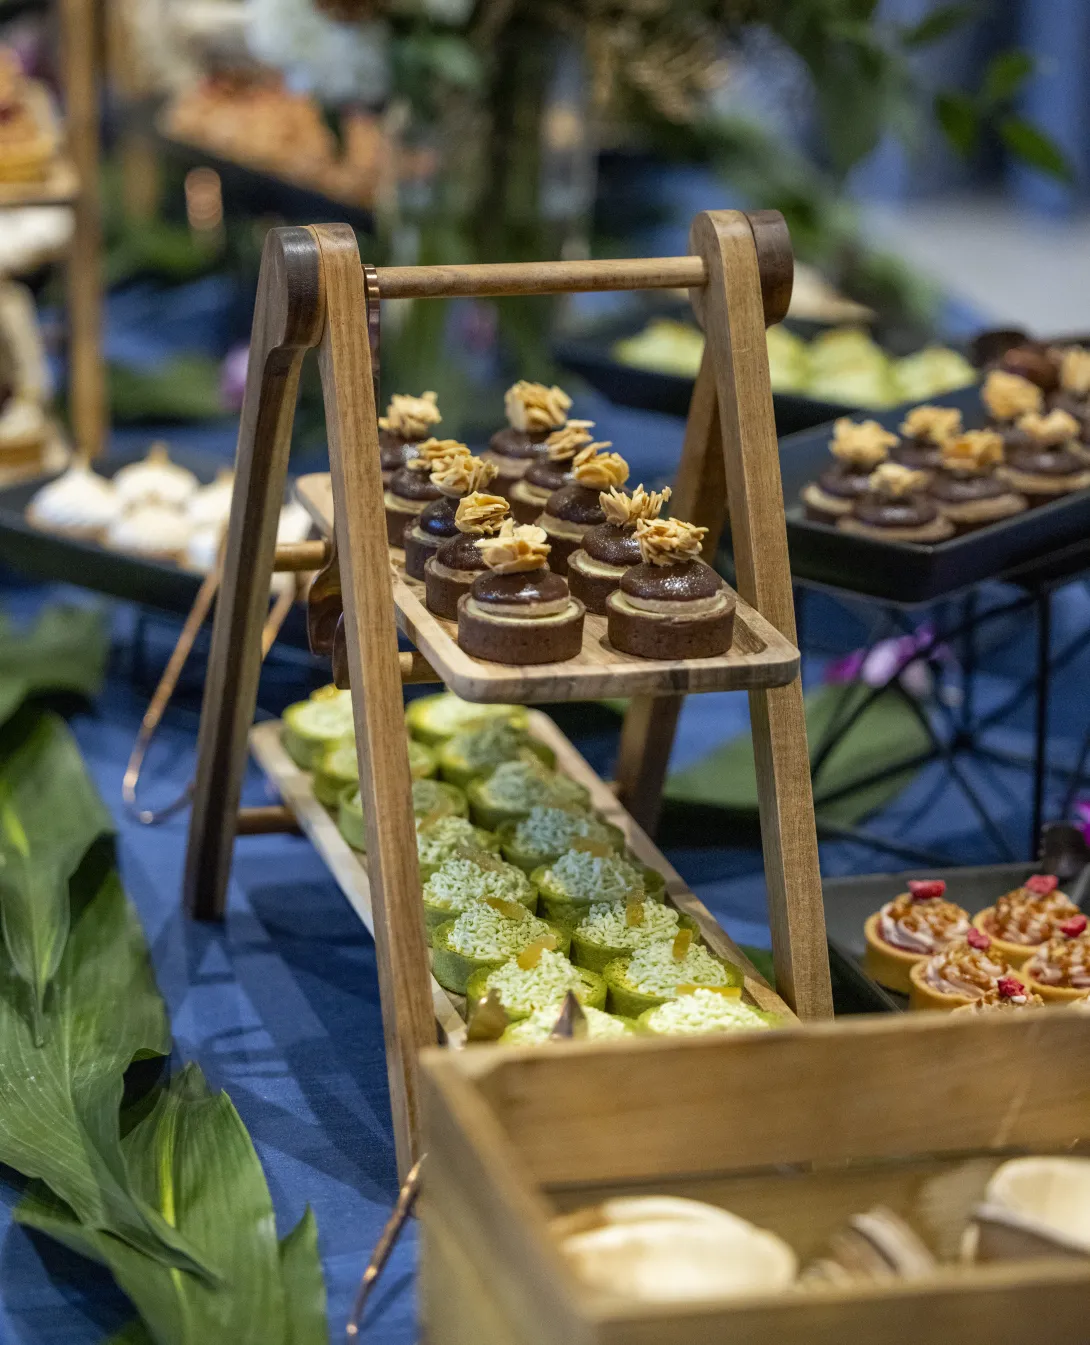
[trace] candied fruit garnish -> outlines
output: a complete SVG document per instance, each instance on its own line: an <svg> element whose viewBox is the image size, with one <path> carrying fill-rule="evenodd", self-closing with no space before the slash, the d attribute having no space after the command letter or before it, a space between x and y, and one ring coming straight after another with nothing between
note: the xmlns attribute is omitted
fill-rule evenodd
<svg viewBox="0 0 1090 1345"><path fill-rule="evenodd" d="M1000 997L1004 999L1011 999L1026 995L1026 991L1023 983L1013 977L1002 977L997 982L997 987Z"/></svg>
<svg viewBox="0 0 1090 1345"><path fill-rule="evenodd" d="M611 857L613 853L612 848L602 840L590 837L577 837L572 841L571 848L580 851L588 853L595 857L604 858Z"/></svg>
<svg viewBox="0 0 1090 1345"><path fill-rule="evenodd" d="M1033 875L1026 879L1024 886L1027 890L1041 896L1047 895L1056 890L1059 885L1058 876L1049 874Z"/></svg>
<svg viewBox="0 0 1090 1345"><path fill-rule="evenodd" d="M625 914L625 922L627 927L636 927L642 925L645 921L645 913L642 899L638 898L627 902Z"/></svg>
<svg viewBox="0 0 1090 1345"><path fill-rule="evenodd" d="M1059 925L1059 931L1068 938L1074 938L1079 936L1087 929L1088 919L1086 915L1080 913Z"/></svg>
<svg viewBox="0 0 1090 1345"><path fill-rule="evenodd" d="M691 995L701 990L716 994L729 999L741 999L742 993L741 987L735 986L706 986L693 983L679 983L676 988L678 996Z"/></svg>
<svg viewBox="0 0 1090 1345"><path fill-rule="evenodd" d="M974 927L967 932L966 939L970 946L981 951L987 950L991 945L991 939L986 933Z"/></svg>
<svg viewBox="0 0 1090 1345"><path fill-rule="evenodd" d="M908 889L914 900L919 901L930 900L943 897L946 889L946 882L940 878L932 880L909 880L907 884Z"/></svg>
<svg viewBox="0 0 1090 1345"><path fill-rule="evenodd" d="M680 929L673 942L672 953L674 961L682 961L686 956L692 943L693 935L691 929Z"/></svg>
<svg viewBox="0 0 1090 1345"><path fill-rule="evenodd" d="M530 912L519 903L506 898L490 896L484 899L486 904L513 921L520 923L530 918Z"/></svg>
<svg viewBox="0 0 1090 1345"><path fill-rule="evenodd" d="M519 954L516 960L520 969L527 971L534 969L539 965L542 954L545 950L555 950L557 941L553 935L547 935L528 944Z"/></svg>

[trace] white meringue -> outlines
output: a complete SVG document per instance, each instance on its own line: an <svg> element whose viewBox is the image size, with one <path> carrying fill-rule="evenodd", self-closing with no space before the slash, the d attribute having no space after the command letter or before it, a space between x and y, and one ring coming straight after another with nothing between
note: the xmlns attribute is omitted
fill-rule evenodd
<svg viewBox="0 0 1090 1345"><path fill-rule="evenodd" d="M193 529L183 512L156 503L141 506L117 518L107 532L105 542L108 547L148 559L175 559L184 552Z"/></svg>
<svg viewBox="0 0 1090 1345"><path fill-rule="evenodd" d="M42 529L92 537L100 536L120 515L121 503L112 482L98 475L87 465L81 462L75 464L36 493L27 510L29 521Z"/></svg>
<svg viewBox="0 0 1090 1345"><path fill-rule="evenodd" d="M150 502L180 509L198 489L199 481L193 473L171 461L165 444L155 443L144 460L124 467L115 474L114 481L124 508L130 509Z"/></svg>

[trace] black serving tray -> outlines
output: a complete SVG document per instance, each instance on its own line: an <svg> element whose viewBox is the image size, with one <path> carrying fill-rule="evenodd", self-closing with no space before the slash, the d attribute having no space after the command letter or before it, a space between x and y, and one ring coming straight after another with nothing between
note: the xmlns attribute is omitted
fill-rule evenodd
<svg viewBox="0 0 1090 1345"><path fill-rule="evenodd" d="M1085 541L1090 535L1090 489L1030 510L1019 516L942 543L926 545L871 540L838 531L834 526L808 520L799 499L800 491L829 465L829 428L798 432L780 441L780 454L792 573L796 578L910 606L944 597L985 580L1002 577ZM961 408L967 428L983 426L985 419L976 387L934 398L931 403ZM905 407L891 411L865 414L894 430L905 415Z"/></svg>
<svg viewBox="0 0 1090 1345"><path fill-rule="evenodd" d="M879 986L863 969L865 946L863 927L868 917L907 888L907 879L943 878L947 884L947 897L974 915L994 903L997 897L1021 885L1029 875L1040 870L1040 864L1026 862L991 866L922 870L831 879L823 881L823 898L837 1013L907 1011L908 997ZM837 985L845 988L837 993Z"/></svg>

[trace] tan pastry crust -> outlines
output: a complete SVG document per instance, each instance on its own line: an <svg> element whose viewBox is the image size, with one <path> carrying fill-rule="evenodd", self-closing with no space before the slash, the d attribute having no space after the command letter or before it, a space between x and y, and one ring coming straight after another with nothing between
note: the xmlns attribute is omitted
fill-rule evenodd
<svg viewBox="0 0 1090 1345"><path fill-rule="evenodd" d="M851 512L853 505L851 500L833 496L823 491L817 483L809 483L800 493L800 498L807 510L819 515L832 516L815 519L815 521L832 522L848 516Z"/></svg>
<svg viewBox="0 0 1090 1345"><path fill-rule="evenodd" d="M882 914L880 910L870 915L864 925L865 948L864 967L870 977L883 987L905 994L910 994L912 986L910 972L915 965L926 961L929 955L925 953L916 953L896 948L883 940L878 934L879 922Z"/></svg>
<svg viewBox="0 0 1090 1345"><path fill-rule="evenodd" d="M966 995L939 992L925 982L924 976L927 957L923 959L909 970L909 1010L928 1010L951 1011L970 1005L974 1002L974 998Z"/></svg>
<svg viewBox="0 0 1090 1345"><path fill-rule="evenodd" d="M880 541L891 541L912 542L920 544L932 544L947 540L954 535L954 524L940 513L938 517L926 524L915 527L891 528L881 528L870 526L850 517L842 519L835 525L841 530Z"/></svg>

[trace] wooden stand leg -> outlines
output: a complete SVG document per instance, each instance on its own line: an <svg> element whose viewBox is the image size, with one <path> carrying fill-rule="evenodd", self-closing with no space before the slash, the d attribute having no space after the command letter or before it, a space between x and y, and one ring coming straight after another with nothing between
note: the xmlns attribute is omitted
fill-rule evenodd
<svg viewBox="0 0 1090 1345"><path fill-rule="evenodd" d="M690 246L705 262L708 280L703 296L704 327L715 372L732 536L739 593L786 637L795 642L795 624L778 452L769 375L757 248L749 219L739 211L701 213L694 222ZM773 951L779 992L803 1019L832 1016L832 999L801 683L798 676L786 687L750 692L750 706Z"/></svg>
<svg viewBox="0 0 1090 1345"><path fill-rule="evenodd" d="M403 1181L418 1156L417 1068L419 1051L436 1041L417 859L410 776L404 736L400 662L393 634L396 627L384 517L378 431L366 321L363 274L353 231L346 226L320 226L312 230L322 250L328 320L319 353L329 446L337 553L353 562L341 566L344 635L353 700L361 795L367 830L367 854L392 1109L399 1170Z"/></svg>
<svg viewBox="0 0 1090 1345"><path fill-rule="evenodd" d="M261 634L266 615L275 549L276 528L283 497L300 368L306 350L317 345L323 331L324 305L320 250L312 233L302 228L272 229L266 239L261 266L238 443L234 492L224 562L224 579L217 605L205 685L198 745L198 762L184 878L184 902L189 913L204 920L223 917L242 780L247 758L247 736L253 720L261 661Z"/></svg>

